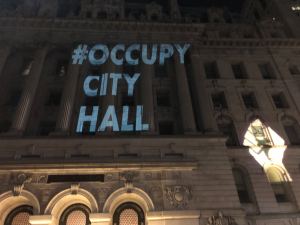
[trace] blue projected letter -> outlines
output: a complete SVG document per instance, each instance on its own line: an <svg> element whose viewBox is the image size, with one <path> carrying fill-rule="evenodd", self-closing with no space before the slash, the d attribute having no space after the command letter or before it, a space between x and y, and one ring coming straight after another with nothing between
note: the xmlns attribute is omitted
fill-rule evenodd
<svg viewBox="0 0 300 225"><path fill-rule="evenodd" d="M158 47L157 44L153 44L152 48L152 52L151 57L152 58L148 59L148 45L144 44L142 46L142 59L145 64L152 65L154 64L157 58L157 51Z"/></svg>
<svg viewBox="0 0 300 225"><path fill-rule="evenodd" d="M160 50L160 57L159 61L160 65L164 65L165 61L166 58L170 58L172 57L174 53L174 49L172 45L168 44L162 44Z"/></svg>
<svg viewBox="0 0 300 225"><path fill-rule="evenodd" d="M148 131L149 129L149 124L142 124L143 110L143 106L139 105L138 104L136 111L136 131Z"/></svg>
<svg viewBox="0 0 300 225"><path fill-rule="evenodd" d="M128 96L133 96L134 88L134 86L137 80L140 76L140 74L139 73L135 73L133 77L129 77L131 76L127 74L124 74L125 80L127 81L128 87Z"/></svg>
<svg viewBox="0 0 300 225"><path fill-rule="evenodd" d="M107 110L99 128L98 127L98 131L102 131L103 132L108 127L112 127L113 129L113 131L119 131L119 127L116 114L115 107L114 105L110 105Z"/></svg>
<svg viewBox="0 0 300 225"><path fill-rule="evenodd" d="M129 106L123 106L122 122L121 131L134 131L134 128L133 124L128 124L129 110Z"/></svg>
<svg viewBox="0 0 300 225"><path fill-rule="evenodd" d="M99 76L90 76L86 77L86 78L84 82L84 87L83 87L85 95L91 97L97 96L98 88L94 90L93 91L90 87L90 83L94 80L100 81L99 80Z"/></svg>
<svg viewBox="0 0 300 225"><path fill-rule="evenodd" d="M123 44L119 44L115 46L111 51L111 58L112 62L116 65L123 65L124 60L123 58L119 59L117 57L117 52L120 50L125 51L125 45Z"/></svg>
<svg viewBox="0 0 300 225"><path fill-rule="evenodd" d="M185 55L187 51L191 45L189 44L185 44L182 48L179 44L175 44L175 46L179 53L180 57L180 63L183 64L184 64L184 61Z"/></svg>
<svg viewBox="0 0 300 225"><path fill-rule="evenodd" d="M133 65L138 65L139 61L138 59L133 59L132 57L132 53L134 50L139 51L140 51L140 46L141 48L140 44L134 44L130 46L129 47L126 52L125 57L128 64Z"/></svg>
<svg viewBox="0 0 300 225"><path fill-rule="evenodd" d="M98 105L93 107L92 115L86 115L86 106L82 106L80 109L79 119L78 120L76 132L78 133L82 133L83 129L84 122L90 122L90 125L89 132L95 132L96 130L96 126L99 109Z"/></svg>
<svg viewBox="0 0 300 225"><path fill-rule="evenodd" d="M122 78L122 75L118 73L112 73L111 72L110 77L113 81L112 82L112 95L115 96L117 95L118 81L118 80Z"/></svg>
<svg viewBox="0 0 300 225"><path fill-rule="evenodd" d="M108 77L108 74L106 73L102 75L101 84L100 92L100 96L106 96L107 94Z"/></svg>
<svg viewBox="0 0 300 225"><path fill-rule="evenodd" d="M97 45L96 45L90 50L89 55L89 60L92 65L100 65L104 64L107 60L109 56L109 50L107 46L105 45L99 44ZM95 56L97 50L102 52L102 57L98 59L97 60Z"/></svg>

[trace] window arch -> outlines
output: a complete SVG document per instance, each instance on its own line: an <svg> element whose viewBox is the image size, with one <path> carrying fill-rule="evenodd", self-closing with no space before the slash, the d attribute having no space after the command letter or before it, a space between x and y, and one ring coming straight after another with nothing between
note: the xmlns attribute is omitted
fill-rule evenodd
<svg viewBox="0 0 300 225"><path fill-rule="evenodd" d="M224 116L220 116L219 118L218 116L217 122L218 128L224 135L228 137L227 142L226 140L226 145L229 146L238 146L240 145L239 142L235 127L233 122L230 117Z"/></svg>
<svg viewBox="0 0 300 225"><path fill-rule="evenodd" d="M295 145L299 145L300 143L300 128L299 124L294 118L290 117L285 117L282 119L282 123L287 136L290 142L290 144Z"/></svg>
<svg viewBox="0 0 300 225"><path fill-rule="evenodd" d="M126 203L124 203L117 208L114 214L113 219L113 225L143 225L145 224L145 220L144 213L141 207L134 203L130 202Z"/></svg>
<svg viewBox="0 0 300 225"><path fill-rule="evenodd" d="M80 204L76 204L69 207L65 210L60 218L59 225L89 225L91 224L89 220L90 209L84 205Z"/></svg>
<svg viewBox="0 0 300 225"><path fill-rule="evenodd" d="M291 188L289 184L285 178L283 172L274 166L271 166L265 170L266 172L267 177L270 183L272 188L277 202L280 203L288 202L292 202L293 198L293 196Z"/></svg>
<svg viewBox="0 0 300 225"><path fill-rule="evenodd" d="M11 211L8 215L5 221L4 225L30 225L29 220L30 215L34 214L33 213L33 208L30 206L29 206L26 205L15 208L12 212Z"/></svg>
<svg viewBox="0 0 300 225"><path fill-rule="evenodd" d="M232 170L236 187L237 189L239 199L241 203L253 203L255 202L253 194L254 194L250 179L248 174L245 170L238 167L234 167Z"/></svg>

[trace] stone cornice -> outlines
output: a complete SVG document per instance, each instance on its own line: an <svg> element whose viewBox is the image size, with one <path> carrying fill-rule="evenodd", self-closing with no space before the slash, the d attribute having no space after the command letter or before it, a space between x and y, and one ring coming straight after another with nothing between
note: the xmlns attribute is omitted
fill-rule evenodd
<svg viewBox="0 0 300 225"><path fill-rule="evenodd" d="M291 48L296 49L300 47L300 39L282 38L265 39L263 38L216 38L202 37L203 31L210 29L219 30L225 28L244 30L248 28L254 30L254 26L247 24L214 24L194 24L172 23L157 23L141 22L119 21L120 22L108 21L82 20L76 19L52 19L30 18L0 18L0 32L3 34L1 40L15 45L15 42L34 44L38 42L43 42L48 41L54 44L65 44L75 42L84 41L88 43L103 40L107 42L120 42L127 43L139 41L152 43L163 42L188 42L193 44L194 49L198 47L200 49L204 47L211 48ZM16 35L17 31L22 33L11 39L12 34Z"/></svg>

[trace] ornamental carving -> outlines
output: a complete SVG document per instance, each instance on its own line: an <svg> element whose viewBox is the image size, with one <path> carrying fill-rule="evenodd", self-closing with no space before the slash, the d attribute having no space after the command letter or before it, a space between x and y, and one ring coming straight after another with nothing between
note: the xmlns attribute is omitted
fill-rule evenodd
<svg viewBox="0 0 300 225"><path fill-rule="evenodd" d="M219 211L217 216L212 216L208 218L208 223L205 225L238 225L233 217L229 216L225 216L221 211Z"/></svg>
<svg viewBox="0 0 300 225"><path fill-rule="evenodd" d="M165 188L165 195L171 206L172 205L174 208L181 209L187 208L189 202L192 198L192 195L191 188L187 186L169 186Z"/></svg>

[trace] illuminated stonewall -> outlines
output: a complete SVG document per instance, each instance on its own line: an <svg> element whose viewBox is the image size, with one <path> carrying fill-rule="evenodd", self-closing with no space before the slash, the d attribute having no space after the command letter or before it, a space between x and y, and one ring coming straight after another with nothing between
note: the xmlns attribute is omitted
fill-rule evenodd
<svg viewBox="0 0 300 225"><path fill-rule="evenodd" d="M98 132L102 132L111 127L114 132L118 132L123 131L121 132L142 131L149 131L149 124L143 124L142 122L143 110L143 106L137 104L136 110L135 123L130 125L128 121L129 113L129 106L123 106L122 119L120 127L118 122L115 106L110 105L107 110L98 128L96 127L98 122L98 117L100 109L99 106L94 106L91 114L89 115L86 114L87 106L81 106L80 111L76 132L81 134L83 131L84 123L90 123L89 131L90 133Z"/></svg>

